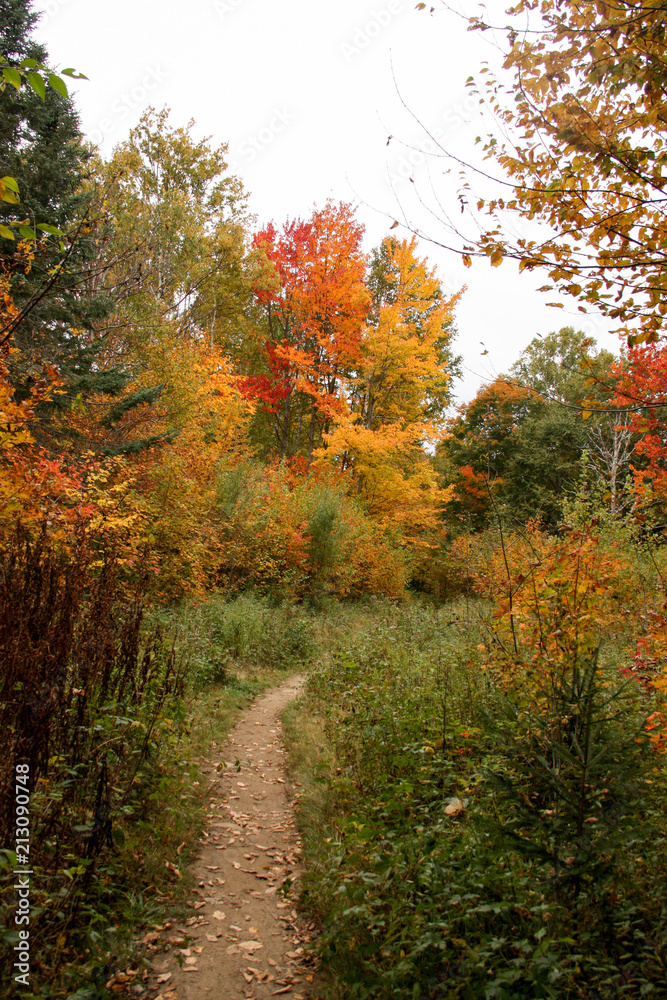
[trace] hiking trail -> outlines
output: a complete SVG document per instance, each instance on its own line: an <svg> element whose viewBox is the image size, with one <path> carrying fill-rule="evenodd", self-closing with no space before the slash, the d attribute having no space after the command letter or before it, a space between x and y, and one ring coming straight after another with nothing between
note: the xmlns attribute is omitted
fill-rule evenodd
<svg viewBox="0 0 667 1000"><path fill-rule="evenodd" d="M302 688L303 678L297 675L259 697L248 709L223 743L212 742L209 760L201 762L200 771L210 782L206 827L201 841L202 849L192 868L197 888L190 903L194 914L183 922L163 925L171 951L155 957L151 978L159 1000L261 1000L283 995L294 1000L312 1000L314 974L304 951L314 932L314 924L307 925L297 915L292 891L299 874L301 844L296 822L294 789L286 774L286 752L282 745L280 713Z"/></svg>

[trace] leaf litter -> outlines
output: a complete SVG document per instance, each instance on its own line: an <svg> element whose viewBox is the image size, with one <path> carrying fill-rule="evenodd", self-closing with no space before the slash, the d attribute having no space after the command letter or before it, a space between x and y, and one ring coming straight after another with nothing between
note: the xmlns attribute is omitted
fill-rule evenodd
<svg viewBox="0 0 667 1000"><path fill-rule="evenodd" d="M216 859L226 862L226 879L214 879L226 889L215 890L219 898L204 897L188 905L203 912L184 921L186 929L177 929L189 939L177 938L182 966L156 977L163 990L158 1000L178 1000L179 977L191 972L199 974L186 989L188 1000L207 1000L216 993L228 1000L267 1000L272 996L290 995L291 1000L306 1000L315 996L308 988L314 980L313 966L304 948L312 938L313 924L301 927L293 902L297 889L301 847L294 814L295 795L284 772L286 755L279 742L279 714L298 688L293 679L257 700L231 734L226 748L237 763L228 769L213 762L201 771L210 777L207 828L201 833L201 856L194 866L195 877L211 879L209 873L221 871ZM243 934L238 924L228 924L229 933L214 927L204 932L210 921L224 922L231 906L234 918L252 924L243 931L254 939L238 940ZM258 870L242 866L259 858L262 851L269 862ZM245 965L248 957L262 958L262 968ZM146 949L157 950L159 937L145 942ZM214 882L199 882L202 891ZM267 885L260 891L254 887L258 882ZM225 858L212 852L226 851Z"/></svg>

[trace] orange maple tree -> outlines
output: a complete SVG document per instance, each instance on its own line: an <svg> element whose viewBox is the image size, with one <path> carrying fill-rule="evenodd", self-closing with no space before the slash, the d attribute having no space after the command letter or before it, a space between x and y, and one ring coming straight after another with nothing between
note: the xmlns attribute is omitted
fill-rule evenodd
<svg viewBox="0 0 667 1000"><path fill-rule="evenodd" d="M248 398L255 399L271 417L280 457L295 455L305 446L309 460L316 443L340 410L339 392L344 374L358 357L362 325L367 311L368 295L364 283L365 262L361 247L363 228L354 218L351 206L329 202L321 209L315 210L309 219L287 222L280 232L271 224L254 236L254 246L264 251L270 269L263 286L256 289L257 301L264 310L268 336L265 342L265 372L243 379L243 390Z"/></svg>

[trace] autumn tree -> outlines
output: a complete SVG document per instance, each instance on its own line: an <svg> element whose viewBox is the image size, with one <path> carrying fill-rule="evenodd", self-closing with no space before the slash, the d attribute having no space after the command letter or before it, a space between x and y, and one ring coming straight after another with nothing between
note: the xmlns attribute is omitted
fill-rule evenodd
<svg viewBox="0 0 667 1000"><path fill-rule="evenodd" d="M258 401L263 412L269 417L277 453L283 458L305 453L309 461L340 410L340 394L342 381L358 358L362 326L369 297L364 284L365 261L361 246L363 227L355 220L351 205L330 202L321 209L315 209L308 220L296 220L286 223L279 232L272 223L255 235L254 245L265 253L268 267L264 281L256 285L257 299L264 312L264 345L263 370L245 380L245 393Z"/></svg>
<svg viewBox="0 0 667 1000"><path fill-rule="evenodd" d="M453 312L460 296L446 297L433 268L417 256L415 238L409 241L388 237L370 254L368 284L371 300L370 316L363 333L358 373L354 381L352 408L367 430L381 425L431 420L438 427L451 397L451 382L458 369L450 347L453 334Z"/></svg>
<svg viewBox="0 0 667 1000"><path fill-rule="evenodd" d="M667 62L665 58L665 3L622 0L612 3L565 0L521 0L507 12L510 24L494 33L506 37L504 69L509 76L487 74L485 86L470 85L495 115L501 128L485 144L485 153L503 169L492 179L493 192L478 199L480 231L458 229L459 247L467 263L471 254L487 255L495 266L506 256L519 260L521 269L545 269L555 287L579 300L581 311L600 311L638 341L655 340L663 331L665 314L663 275L667 242L664 196ZM489 169L479 170L475 183L470 170L470 185L461 193L471 212L471 188L482 186L488 191ZM469 17L471 28L488 31L494 28L487 15ZM509 231L517 232L517 218L545 223L546 229L519 224L516 239Z"/></svg>
<svg viewBox="0 0 667 1000"><path fill-rule="evenodd" d="M387 237L370 256L368 282L371 299L369 316L360 337L358 359L350 375L346 410L325 442L317 461L335 467L349 476L357 493L380 522L401 532L413 540L438 524L439 512L448 495L439 488L435 471L424 447L436 442L441 434L456 362L452 355L453 315L459 295L446 297L434 270L416 254L416 242Z"/></svg>
<svg viewBox="0 0 667 1000"><path fill-rule="evenodd" d="M95 192L109 218L109 233L100 251L99 267L104 271L103 288L114 305L112 317L94 327L89 342L97 347L102 368L122 367L128 391L108 407L98 398L97 445L109 451L130 453L182 430L190 418L198 384L197 371L203 350L221 355L221 372L228 371L227 359L244 327L251 302L251 284L254 274L248 253L248 224L241 182L227 172L224 145L213 149L206 140L193 140L191 124L183 129L170 126L167 111L148 110L108 162L96 165Z"/></svg>
<svg viewBox="0 0 667 1000"><path fill-rule="evenodd" d="M667 496L667 350L663 344L646 344L631 348L621 362L614 366L612 373L616 389L615 404L626 412L625 424L628 434L633 434L634 451L632 461L637 497L646 506L657 500L663 509Z"/></svg>
<svg viewBox="0 0 667 1000"><path fill-rule="evenodd" d="M482 387L472 401L462 406L439 450L442 461L447 458L454 466L449 479L456 484L457 505L472 516L475 526L480 527L480 514L490 512L487 484L499 487L495 494L507 503L513 516L525 521L536 516L552 527L558 523L567 489L571 489L581 476L581 458L585 450L595 450L603 466L601 451L605 453L616 424L605 414L591 414L586 422L581 417L581 400L596 393L596 403L604 408L612 395L612 386L607 387L609 369L614 359L609 352L596 350L592 339L568 327L543 337L535 337L507 374ZM619 452L613 472L616 503L621 465ZM629 456L624 452L623 460L626 464Z"/></svg>

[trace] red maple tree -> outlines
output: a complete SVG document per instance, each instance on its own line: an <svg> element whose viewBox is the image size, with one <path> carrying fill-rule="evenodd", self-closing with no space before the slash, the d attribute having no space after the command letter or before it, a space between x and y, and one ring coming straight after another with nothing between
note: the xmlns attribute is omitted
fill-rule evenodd
<svg viewBox="0 0 667 1000"><path fill-rule="evenodd" d="M255 399L271 417L280 457L289 457L305 449L310 460L315 446L340 408L341 380L358 357L361 332L367 312L369 297L364 283L365 260L361 247L363 228L355 219L350 204L328 202L323 208L314 210L309 219L287 222L279 232L272 223L255 235L254 246L264 251L274 277L255 289L257 301L264 310L267 333L264 356L265 371L243 380L242 390L247 398Z"/></svg>

